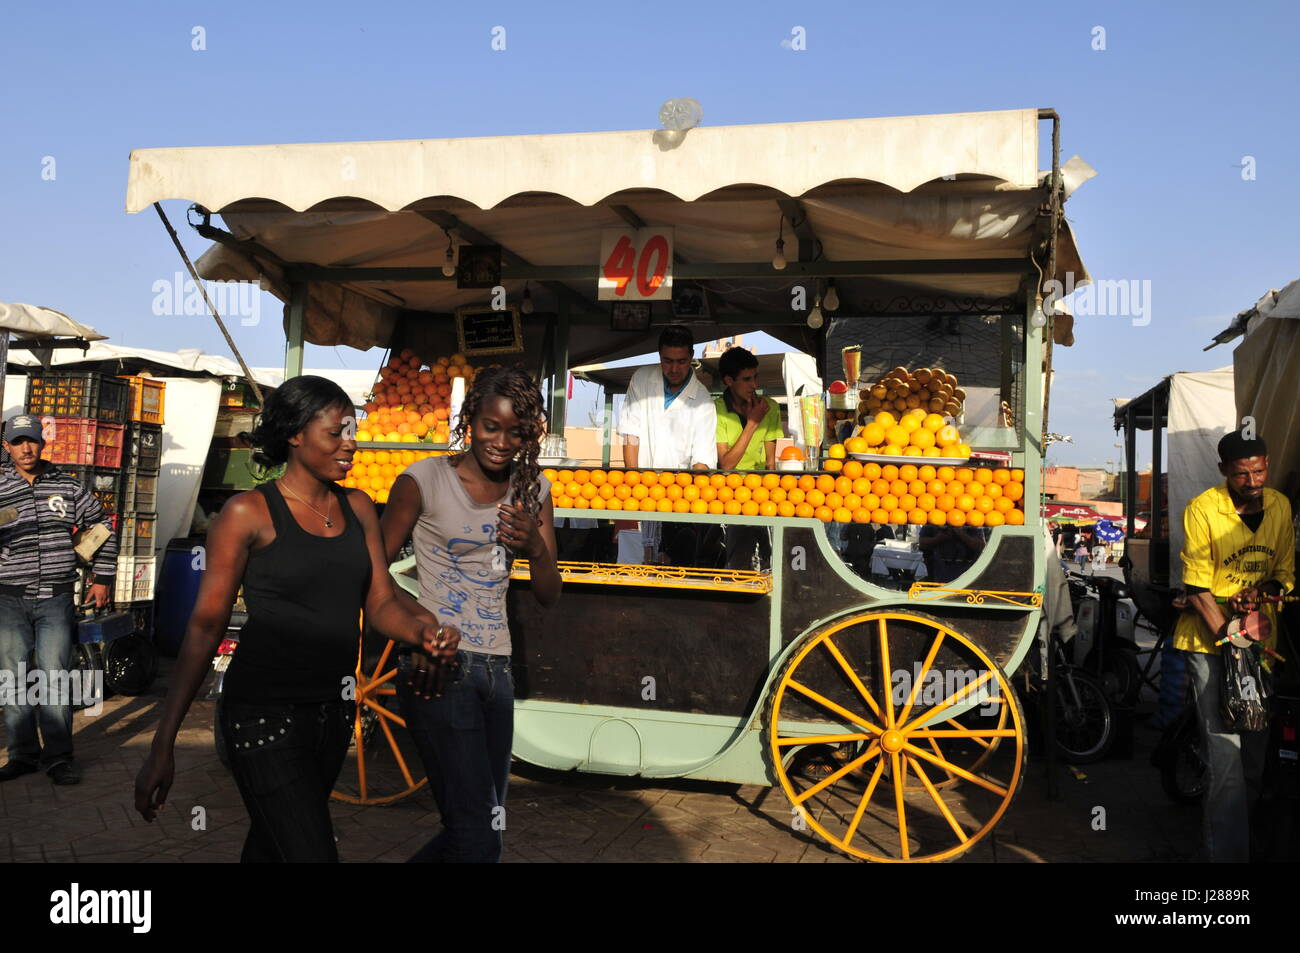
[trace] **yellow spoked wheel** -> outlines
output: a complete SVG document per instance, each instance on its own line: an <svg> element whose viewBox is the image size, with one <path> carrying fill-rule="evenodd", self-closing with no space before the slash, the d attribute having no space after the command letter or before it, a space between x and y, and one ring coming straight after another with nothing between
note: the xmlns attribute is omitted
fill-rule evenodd
<svg viewBox="0 0 1300 953"><path fill-rule="evenodd" d="M366 673L359 658L356 674L356 717L353 728L353 737L343 769L331 795L334 799L354 804L375 805L392 803L412 794L426 783L418 753L406 729L406 722L397 711L395 680L397 669L391 662L394 644L389 640L371 674Z"/></svg>
<svg viewBox="0 0 1300 953"><path fill-rule="evenodd" d="M970 640L939 621L913 612L880 610L847 617L807 636L785 667L772 694L766 726L768 752L781 785L794 808L794 825L805 825L846 853L873 861L944 861L962 855L993 829L1015 798L1022 777L1025 745L1023 719L1013 690L1001 668Z"/></svg>

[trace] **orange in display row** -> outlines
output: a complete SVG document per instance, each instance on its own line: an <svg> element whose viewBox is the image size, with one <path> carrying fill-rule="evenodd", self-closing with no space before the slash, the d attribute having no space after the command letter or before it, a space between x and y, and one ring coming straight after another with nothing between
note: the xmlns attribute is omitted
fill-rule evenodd
<svg viewBox="0 0 1300 953"><path fill-rule="evenodd" d="M557 508L647 512L811 518L838 522L990 526L1023 524L1024 471L1016 469L992 469L906 464L901 465L849 462L837 474L715 473L584 469L543 471L551 482L552 499Z"/></svg>

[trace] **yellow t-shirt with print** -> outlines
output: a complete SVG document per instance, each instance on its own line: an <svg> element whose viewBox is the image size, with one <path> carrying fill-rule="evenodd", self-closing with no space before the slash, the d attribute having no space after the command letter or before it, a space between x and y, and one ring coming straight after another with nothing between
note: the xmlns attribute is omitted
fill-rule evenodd
<svg viewBox="0 0 1300 953"><path fill-rule="evenodd" d="M1280 583L1285 594L1295 586L1295 543L1290 503L1284 495L1270 488L1264 488L1263 521L1253 534L1237 512L1225 483L1207 490L1190 501L1183 514L1184 544L1181 556L1183 564L1182 583L1207 589L1216 597L1229 597L1250 586L1272 581ZM1174 633L1174 648L1207 654L1217 651L1212 635L1196 611L1187 609L1180 615ZM1263 609L1275 629L1266 644L1271 647L1276 641L1277 614L1275 605L1266 605Z"/></svg>

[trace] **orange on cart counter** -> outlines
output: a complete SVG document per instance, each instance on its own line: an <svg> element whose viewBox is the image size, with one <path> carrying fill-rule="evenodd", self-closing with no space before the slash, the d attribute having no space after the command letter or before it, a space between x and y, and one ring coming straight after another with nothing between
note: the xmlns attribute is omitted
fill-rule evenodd
<svg viewBox="0 0 1300 953"><path fill-rule="evenodd" d="M547 469L542 472L551 482L553 503L557 508L708 515L733 515L820 519L824 522L995 526L1023 524L1024 472L1018 469L863 463L850 459L836 472L809 473L664 471L609 469Z"/></svg>

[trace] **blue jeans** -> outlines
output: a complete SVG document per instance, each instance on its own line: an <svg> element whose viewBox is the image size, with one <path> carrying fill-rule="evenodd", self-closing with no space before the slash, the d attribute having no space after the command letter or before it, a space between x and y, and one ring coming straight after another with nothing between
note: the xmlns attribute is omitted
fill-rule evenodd
<svg viewBox="0 0 1300 953"><path fill-rule="evenodd" d="M342 700L316 704L262 703L235 702L222 698L219 711L233 774L250 818L250 827L241 856L241 863L292 862L338 862L338 856L329 809L329 797L345 760L355 715L355 703Z"/></svg>
<svg viewBox="0 0 1300 953"><path fill-rule="evenodd" d="M514 704L514 688L510 657L462 651L457 653L457 670L450 675L441 696L424 700L411 691L409 677L410 655L403 654L399 663L398 690L402 713L421 756L442 821L442 830L409 860L414 863L455 862L495 863L501 859L505 821L505 800L511 760Z"/></svg>
<svg viewBox="0 0 1300 953"><path fill-rule="evenodd" d="M45 599L32 599L0 594L0 669L11 673L15 689L24 695L26 686L17 684L18 675L35 654L35 668L46 671L47 687L66 683L65 676L53 677L50 673L68 673L71 663L75 614L72 595L68 593ZM37 765L46 770L73 759L72 734L72 710L66 697L63 704L47 704L36 707L23 704L3 706L9 761Z"/></svg>
<svg viewBox="0 0 1300 953"><path fill-rule="evenodd" d="M1185 651L1187 672L1192 681L1208 768L1208 785L1203 803L1203 817L1205 844L1210 862L1246 863L1250 858L1250 813L1261 795L1268 731L1234 733L1225 728L1221 712L1222 686L1224 677L1223 658L1217 652L1212 654Z"/></svg>

